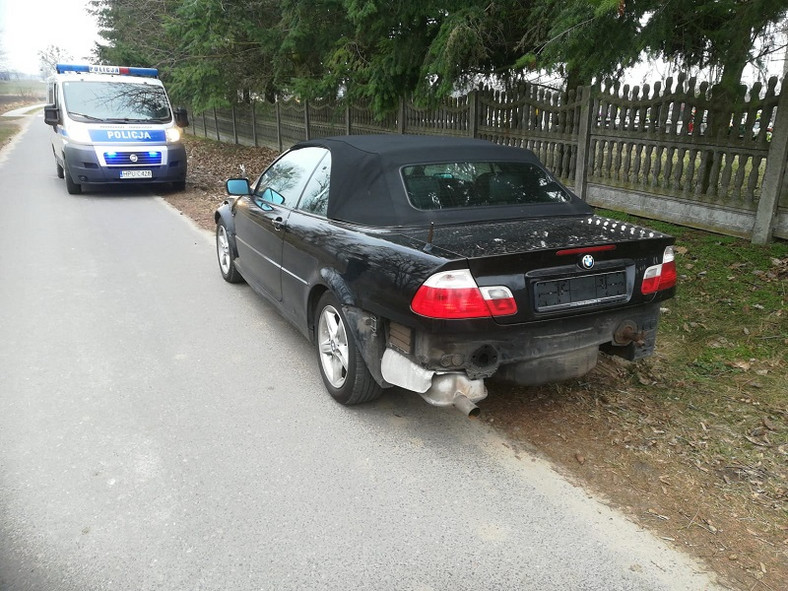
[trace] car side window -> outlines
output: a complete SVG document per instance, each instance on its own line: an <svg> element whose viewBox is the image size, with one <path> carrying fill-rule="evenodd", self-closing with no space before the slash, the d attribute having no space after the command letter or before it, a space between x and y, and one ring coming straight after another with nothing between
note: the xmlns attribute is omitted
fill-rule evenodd
<svg viewBox="0 0 788 591"><path fill-rule="evenodd" d="M301 199L298 205L298 209L326 217L327 211L330 180L331 160L331 155L328 151L320 162L305 188Z"/></svg>
<svg viewBox="0 0 788 591"><path fill-rule="evenodd" d="M315 147L305 147L287 152L266 170L258 180L253 193L256 202L266 202L291 208L295 207L305 187L317 165L326 153L326 149Z"/></svg>

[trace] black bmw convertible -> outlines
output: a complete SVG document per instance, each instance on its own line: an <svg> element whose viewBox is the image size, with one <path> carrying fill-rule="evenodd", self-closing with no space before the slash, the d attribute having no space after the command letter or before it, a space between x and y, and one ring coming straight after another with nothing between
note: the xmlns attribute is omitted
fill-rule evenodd
<svg viewBox="0 0 788 591"><path fill-rule="evenodd" d="M672 237L650 229L597 216L591 207L561 184L530 151L479 140L429 136L371 135L325 138L300 143L284 153L254 181L233 178L226 183L230 198L215 212L217 255L222 276L229 282L244 281L269 300L315 345L319 369L328 392L343 405L371 401L393 386L418 393L432 405L455 406L471 416L479 412L475 404L487 395L485 380L493 376L529 386L582 376L596 365L600 350L635 361L654 351L661 302L674 295L676 279Z"/></svg>

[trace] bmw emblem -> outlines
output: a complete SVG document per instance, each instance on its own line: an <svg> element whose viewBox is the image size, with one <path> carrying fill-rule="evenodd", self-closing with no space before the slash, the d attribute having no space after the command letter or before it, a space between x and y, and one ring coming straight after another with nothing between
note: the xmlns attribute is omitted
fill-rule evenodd
<svg viewBox="0 0 788 591"><path fill-rule="evenodd" d="M131 155L130 153L129 159L132 163L136 163L138 161L138 157L137 154L132 153ZM593 262L593 259L592 260Z"/></svg>
<svg viewBox="0 0 788 591"><path fill-rule="evenodd" d="M588 270L593 268L595 263L594 256L587 254L582 257L581 261L581 265L583 268Z"/></svg>

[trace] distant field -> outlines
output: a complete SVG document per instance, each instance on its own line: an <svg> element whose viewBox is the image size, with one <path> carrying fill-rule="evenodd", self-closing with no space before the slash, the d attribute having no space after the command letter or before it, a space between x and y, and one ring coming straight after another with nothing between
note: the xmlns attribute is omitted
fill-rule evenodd
<svg viewBox="0 0 788 591"><path fill-rule="evenodd" d="M46 87L44 82L33 80L14 80L8 81L0 80L0 114L21 106L39 104L45 101L46 95ZM0 117L0 148L6 144L17 132L19 128L19 118Z"/></svg>
<svg viewBox="0 0 788 591"><path fill-rule="evenodd" d="M25 101L34 101L43 100L46 95L46 86L43 81L35 80L9 80L11 81L0 80L0 103L7 103Z"/></svg>

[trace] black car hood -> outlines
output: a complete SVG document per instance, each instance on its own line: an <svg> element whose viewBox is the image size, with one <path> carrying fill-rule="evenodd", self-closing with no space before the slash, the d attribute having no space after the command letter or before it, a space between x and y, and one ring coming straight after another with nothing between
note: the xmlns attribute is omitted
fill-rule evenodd
<svg viewBox="0 0 788 591"><path fill-rule="evenodd" d="M529 219L499 222L485 222L456 225L443 225L433 227L400 229L384 233L389 240L411 246L419 245L421 249L446 258L475 258L538 251L626 242L639 242L654 239L670 239L668 235L635 225L594 215L545 219Z"/></svg>

